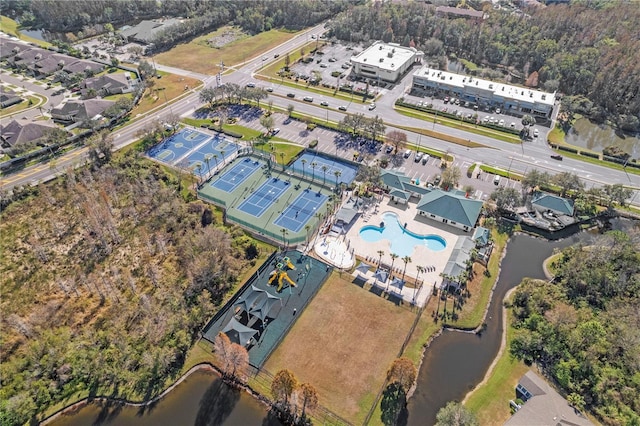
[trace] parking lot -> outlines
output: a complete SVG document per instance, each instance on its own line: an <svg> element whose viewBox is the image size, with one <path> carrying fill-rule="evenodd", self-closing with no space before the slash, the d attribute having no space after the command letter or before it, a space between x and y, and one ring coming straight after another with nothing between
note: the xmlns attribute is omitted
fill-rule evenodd
<svg viewBox="0 0 640 426"><path fill-rule="evenodd" d="M355 160L360 163L369 164L386 158L389 164L385 170L397 170L422 184L435 181L437 176L442 174L440 158L429 156L426 161L422 158L416 163L414 150L408 157L404 156L404 150L396 154L386 152L386 146L380 143L376 144L363 138L352 138L345 134L320 127L308 131L304 122L289 119L285 114L274 114L274 126L280 129L277 136L304 146L308 147L310 142L317 139L318 143L315 149L352 161ZM455 157L451 166L460 168L461 174L459 188L470 184L474 189L472 197L485 200L498 187L508 187L520 190L521 186L518 181L505 178L501 178L497 185L494 184L495 175L488 173L482 172L472 177L467 177L467 170L474 162L471 158ZM264 132L264 128L259 121L259 115L245 110L242 106L235 112L239 119L239 124Z"/></svg>

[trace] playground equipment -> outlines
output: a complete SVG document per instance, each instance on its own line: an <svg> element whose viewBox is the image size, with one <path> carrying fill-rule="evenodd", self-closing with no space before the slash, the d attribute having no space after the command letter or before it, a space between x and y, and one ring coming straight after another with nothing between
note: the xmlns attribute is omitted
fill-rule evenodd
<svg viewBox="0 0 640 426"><path fill-rule="evenodd" d="M278 284L277 292L281 292L285 280L291 287L297 287L296 283L289 277L286 271L277 269L272 271L269 278L268 283L270 285L275 285L276 281Z"/></svg>
<svg viewBox="0 0 640 426"><path fill-rule="evenodd" d="M284 257L283 259L283 263L291 270L295 270L295 267L291 262L289 257Z"/></svg>
<svg viewBox="0 0 640 426"><path fill-rule="evenodd" d="M287 270L295 270L295 266L293 265L288 257L284 257L281 262L276 263L276 269L270 273L270 277L268 281L268 285L275 285L276 281L278 284L277 292L281 291L285 281L292 287L297 287L296 283L287 275Z"/></svg>

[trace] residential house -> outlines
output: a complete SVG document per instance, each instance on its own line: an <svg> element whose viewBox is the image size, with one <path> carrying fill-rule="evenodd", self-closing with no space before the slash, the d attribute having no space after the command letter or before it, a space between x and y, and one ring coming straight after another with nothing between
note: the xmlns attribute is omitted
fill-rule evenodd
<svg viewBox="0 0 640 426"><path fill-rule="evenodd" d="M94 74L98 73L104 69L106 65L99 63L93 61L80 59L76 59L76 60L68 63L68 64L63 66L62 70L70 74L81 73L85 73L89 72Z"/></svg>
<svg viewBox="0 0 640 426"><path fill-rule="evenodd" d="M463 18L471 20L477 23L481 22L484 18L484 12L471 9L467 9L448 6L437 6L436 9L436 15L442 17L446 17L452 19L459 18Z"/></svg>
<svg viewBox="0 0 640 426"><path fill-rule="evenodd" d="M15 146L19 144L36 141L40 139L48 133L55 129L59 129L52 121L41 121L13 120L5 125L0 124L0 139L2 146L7 148Z"/></svg>
<svg viewBox="0 0 640 426"><path fill-rule="evenodd" d="M54 120L60 122L67 124L74 123L82 123L87 121L100 119L105 110L116 103L113 101L98 99L90 99L88 100L79 100L69 101L62 105L51 110L51 115Z"/></svg>
<svg viewBox="0 0 640 426"><path fill-rule="evenodd" d="M531 206L537 211L541 213L546 213L551 212L559 216L574 216L574 202L575 201L551 194L543 192L535 192L532 197Z"/></svg>
<svg viewBox="0 0 640 426"><path fill-rule="evenodd" d="M483 203L482 201L468 198L462 193L451 191L450 192L439 189L433 189L428 193L424 194L421 198L417 206L418 214L449 225L468 231L475 227L481 211Z"/></svg>
<svg viewBox="0 0 640 426"><path fill-rule="evenodd" d="M106 96L116 94L128 93L134 90L135 80L132 80L129 72L119 73L107 74L97 77L87 78L81 85L83 88L82 93L85 97L88 91L93 90L97 95Z"/></svg>
<svg viewBox="0 0 640 426"><path fill-rule="evenodd" d="M0 107L5 108L21 102L24 100L14 91L4 87L0 87Z"/></svg>
<svg viewBox="0 0 640 426"><path fill-rule="evenodd" d="M14 56L22 50L30 49L32 47L22 42L10 40L4 37L0 37L0 59L3 59Z"/></svg>
<svg viewBox="0 0 640 426"><path fill-rule="evenodd" d="M493 247L493 243L491 239L491 231L486 228L478 226L475 230L472 238L475 243L477 251L476 259L481 263L486 266L490 257Z"/></svg>
<svg viewBox="0 0 640 426"><path fill-rule="evenodd" d="M516 388L516 396L526 402L522 405L512 404L517 410L505 424L505 426L555 425L590 426L594 424L573 407L541 377L532 371L530 369L520 380Z"/></svg>

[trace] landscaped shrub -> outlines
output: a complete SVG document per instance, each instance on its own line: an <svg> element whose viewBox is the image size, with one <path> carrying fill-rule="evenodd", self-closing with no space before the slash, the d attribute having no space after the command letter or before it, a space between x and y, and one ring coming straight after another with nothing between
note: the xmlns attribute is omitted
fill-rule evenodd
<svg viewBox="0 0 640 426"><path fill-rule="evenodd" d="M240 139L241 138L243 137L243 134L228 130L223 130L223 133L228 136Z"/></svg>
<svg viewBox="0 0 640 426"><path fill-rule="evenodd" d="M595 153L588 152L582 151L581 150L580 154L587 157L599 159L600 158L599 154Z"/></svg>
<svg viewBox="0 0 640 426"><path fill-rule="evenodd" d="M578 150L576 149L564 146L558 146L558 149L564 151L573 153L577 154L578 152Z"/></svg>

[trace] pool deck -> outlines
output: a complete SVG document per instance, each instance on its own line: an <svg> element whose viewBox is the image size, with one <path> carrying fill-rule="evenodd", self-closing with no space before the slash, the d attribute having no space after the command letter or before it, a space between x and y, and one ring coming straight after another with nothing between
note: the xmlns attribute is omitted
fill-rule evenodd
<svg viewBox="0 0 640 426"><path fill-rule="evenodd" d="M358 260L354 264L359 265L361 260L370 265L370 270L365 273L357 270L352 275L365 278L369 284L377 286L409 303L414 303L419 306L424 306L433 292L433 287L441 285L442 279L439 275L444 269L451 255L458 238L469 234L459 229L418 215L415 203L397 204L387 196L380 196L376 202L364 208L347 230L345 235L338 237L329 237L323 247L324 236L318 236L315 245L316 254L325 260L339 267L344 267L338 264L346 258L351 258L350 251L353 251ZM374 278L380 257L378 250L384 251L381 261L383 268L389 270L392 263L389 240L382 240L372 243L361 238L359 232L362 227L368 225L379 226L385 212L392 212L398 215L398 219L401 224L407 223L407 227L411 232L422 235L435 234L446 240L446 249L439 251L432 251L425 246L416 246L410 257L412 261L406 264L405 280L409 283L401 290L389 284L391 277L384 284ZM402 278L405 265L399 256L393 263L392 277ZM430 271L418 274L417 266L427 267ZM417 276L419 291L415 291L414 283ZM351 266L355 266L352 261Z"/></svg>

